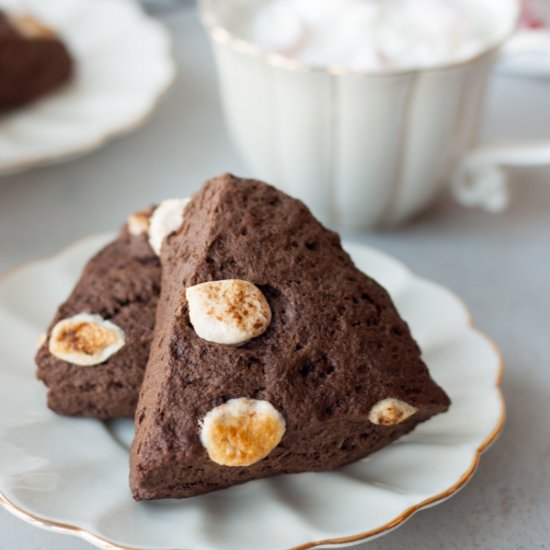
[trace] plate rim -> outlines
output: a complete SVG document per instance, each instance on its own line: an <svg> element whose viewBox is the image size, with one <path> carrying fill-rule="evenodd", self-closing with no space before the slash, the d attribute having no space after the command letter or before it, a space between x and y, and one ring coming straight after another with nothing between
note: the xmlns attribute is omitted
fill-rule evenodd
<svg viewBox="0 0 550 550"><path fill-rule="evenodd" d="M414 278L431 283L450 294L467 314L467 322L469 329L484 339L492 349L498 359L498 369L494 385L499 399L500 411L497 424L476 450L469 467L452 486L416 504L410 506L393 520L371 530L352 535L311 541L290 548L290 550L306 550L322 546L351 545L356 544L379 537L397 528L417 513L449 498L462 489L473 477L478 467L482 455L498 438L502 432L506 419L506 405L502 390L502 382L504 370L504 360L502 352L493 339L484 333L476 326L470 309L459 295L446 287L419 275L400 260L382 250L362 243L344 240L345 243L374 250L403 266ZM77 536L99 547L109 550L149 550L143 547L119 545L85 528L71 524L50 520L34 514L11 502L0 490L0 505L15 516L35 526L56 532ZM45 257L24 262L0 274L0 285L21 271L30 267L51 261L80 246L87 241L107 239L115 234L111 232L102 232L86 236L63 247L58 251ZM181 547L172 550L183 550Z"/></svg>
<svg viewBox="0 0 550 550"><path fill-rule="evenodd" d="M155 94L151 94L151 100L148 108L131 119L105 130L91 139L74 148L55 153L42 155L28 155L19 159L0 164L0 176L14 175L33 168L53 165L71 160L87 154L102 147L111 140L128 134L135 130L146 122L175 85L177 72L174 54L174 40L164 24L149 15L132 2L128 4L137 11L157 34L164 43L164 48L166 55L166 62L167 74L159 84Z"/></svg>

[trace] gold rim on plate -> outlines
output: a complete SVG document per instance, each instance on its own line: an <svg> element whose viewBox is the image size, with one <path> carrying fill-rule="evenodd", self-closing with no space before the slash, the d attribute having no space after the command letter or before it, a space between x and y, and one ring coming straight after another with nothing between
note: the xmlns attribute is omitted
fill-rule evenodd
<svg viewBox="0 0 550 550"><path fill-rule="evenodd" d="M495 383L500 403L500 415L496 426L477 449L470 466L457 482L447 489L408 508L401 514L391 521L374 529L354 535L320 540L308 542L291 548L290 550L305 550L325 545L339 545L363 542L371 538L380 536L398 527L411 517L417 512L449 498L465 486L472 478L479 464L482 453L488 449L498 438L502 431L506 420L506 407L501 388L504 368L504 364L502 352L495 342L476 327L473 321L473 316L463 300L453 292L445 288L461 305L468 314L468 323L470 328L486 340L498 357L499 367ZM0 491L0 505L16 516L34 525L54 531L78 536L97 546L110 550L147 550L144 548L125 546L116 544L86 529L70 524L49 520L31 513L12 502ZM102 233L93 237L86 237L65 247L60 251L42 260L27 262L3 274L0 278L0 284L20 271L32 265L53 259L79 246L86 241L92 238L103 237ZM407 267L408 271L414 276L416 275ZM171 550L183 550L175 548Z"/></svg>

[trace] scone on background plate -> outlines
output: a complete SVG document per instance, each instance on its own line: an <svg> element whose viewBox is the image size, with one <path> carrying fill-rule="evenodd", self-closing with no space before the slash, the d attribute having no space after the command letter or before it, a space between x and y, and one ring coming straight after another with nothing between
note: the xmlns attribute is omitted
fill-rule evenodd
<svg viewBox="0 0 550 550"><path fill-rule="evenodd" d="M161 255L162 280L155 332L136 415L136 436L131 449L131 490L136 500L189 497L255 479L286 473L335 469L374 452L414 429L418 424L449 408L449 397L432 379L406 323L400 318L386 290L355 267L336 234L324 228L302 203L263 183L225 175L207 182L187 207L182 227L165 240Z"/></svg>
<svg viewBox="0 0 550 550"><path fill-rule="evenodd" d="M0 110L21 106L42 96L58 88L70 79L74 71L74 62L66 46L53 30L30 16L0 11Z"/></svg>

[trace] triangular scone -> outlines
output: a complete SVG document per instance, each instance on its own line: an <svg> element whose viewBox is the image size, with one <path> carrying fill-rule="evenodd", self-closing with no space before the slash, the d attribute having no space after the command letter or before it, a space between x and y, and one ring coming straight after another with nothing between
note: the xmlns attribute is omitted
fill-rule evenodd
<svg viewBox="0 0 550 550"><path fill-rule="evenodd" d="M163 236L181 225L185 200L169 199L154 209L148 209L131 215L115 241L105 247L89 261L69 298L59 308L36 355L37 375L48 387L48 406L57 413L106 419L120 417L133 417L150 348L161 281L158 253L163 242Z"/></svg>
<svg viewBox="0 0 550 550"><path fill-rule="evenodd" d="M449 406L449 398L432 380L406 323L400 318L388 294L380 285L358 270L341 247L339 236L320 225L300 202L261 182L225 175L208 182L189 204L182 228L166 240L161 257L163 272L155 335L136 413L136 435L131 452L131 489L136 500L192 496L250 480L284 473L335 469L378 450ZM195 286L210 281L221 281L212 285Z"/></svg>

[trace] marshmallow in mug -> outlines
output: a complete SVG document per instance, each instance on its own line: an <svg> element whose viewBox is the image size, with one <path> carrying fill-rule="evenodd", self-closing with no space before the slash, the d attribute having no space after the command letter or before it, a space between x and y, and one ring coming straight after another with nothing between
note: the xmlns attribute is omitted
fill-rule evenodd
<svg viewBox="0 0 550 550"><path fill-rule="evenodd" d="M498 36L501 31L489 12L472 0L269 0L247 15L239 25L242 37L256 44L265 51L286 55L311 66L338 66L361 71L426 67L463 60L484 50Z"/></svg>

